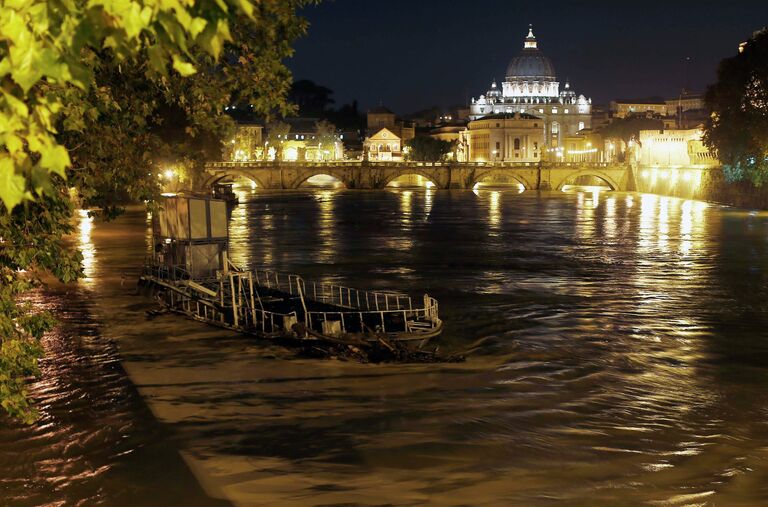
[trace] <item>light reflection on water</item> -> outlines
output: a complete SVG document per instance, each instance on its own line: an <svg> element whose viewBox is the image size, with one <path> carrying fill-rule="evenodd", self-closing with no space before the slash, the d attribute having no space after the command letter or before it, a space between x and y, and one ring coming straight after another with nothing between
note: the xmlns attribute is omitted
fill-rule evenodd
<svg viewBox="0 0 768 507"><path fill-rule="evenodd" d="M768 498L768 367L768 319L764 302L768 294L768 217L652 195L588 192L540 194L481 190L474 192L425 191L256 193L232 212L232 256L238 264L267 264L314 278L329 276L353 286L426 291L438 298L447 329L439 344L446 353L473 348L467 363L446 365L367 365L294 359L291 353L167 316L146 323L128 318L131 312L113 316L109 327L131 374L156 415L169 426L208 491L250 505L416 504L475 505L762 505ZM104 253L96 230L92 239L101 265L128 264L131 249ZM116 292L102 304L122 309L136 300ZM139 217L126 228L139 242L145 230Z"/></svg>
<svg viewBox="0 0 768 507"><path fill-rule="evenodd" d="M77 249L81 252L83 257L82 263L84 278L83 283L92 283L94 274L97 267L97 252L91 238L94 218L89 215L87 210L78 210L78 222L77 226L78 232L78 236Z"/></svg>

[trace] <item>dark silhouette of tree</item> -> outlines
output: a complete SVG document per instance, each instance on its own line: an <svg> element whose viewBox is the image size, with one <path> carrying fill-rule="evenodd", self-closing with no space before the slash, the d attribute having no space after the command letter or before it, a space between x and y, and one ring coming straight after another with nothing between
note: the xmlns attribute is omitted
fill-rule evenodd
<svg viewBox="0 0 768 507"><path fill-rule="evenodd" d="M615 120L610 124L600 129L598 133L607 139L619 139L627 142L633 138L637 139L639 135L639 130L661 130L665 127L663 121L659 118L636 115Z"/></svg>
<svg viewBox="0 0 768 507"><path fill-rule="evenodd" d="M331 122L340 129L349 129L360 130L364 129L366 121L365 115L360 112L358 108L358 104L355 99L351 104L345 104L335 110L328 110L323 117Z"/></svg>
<svg viewBox="0 0 768 507"><path fill-rule="evenodd" d="M305 117L322 117L330 105L334 103L332 90L326 87L317 84L310 80L300 80L294 82L290 90L288 97L289 101L296 105L299 111L299 115Z"/></svg>
<svg viewBox="0 0 768 507"><path fill-rule="evenodd" d="M724 59L718 67L718 81L708 88L705 99L707 105L712 113L705 126L704 143L716 152L722 164L726 178L732 181L749 180L757 187L768 181L768 29L764 29L750 39L736 56Z"/></svg>
<svg viewBox="0 0 768 507"><path fill-rule="evenodd" d="M410 149L407 155L408 160L431 162L437 162L443 160L447 154L451 151L453 143L428 136L418 136L406 142L406 146Z"/></svg>

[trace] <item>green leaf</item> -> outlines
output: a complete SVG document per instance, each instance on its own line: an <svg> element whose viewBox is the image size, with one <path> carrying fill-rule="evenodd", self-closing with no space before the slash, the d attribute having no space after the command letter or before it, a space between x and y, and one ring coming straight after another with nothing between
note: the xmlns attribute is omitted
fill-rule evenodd
<svg viewBox="0 0 768 507"><path fill-rule="evenodd" d="M173 55L173 68L181 75L185 77L194 74L196 71L195 67L190 63L184 61L177 55Z"/></svg>
<svg viewBox="0 0 768 507"><path fill-rule="evenodd" d="M0 160L0 199L6 207L9 212L26 197L25 192L25 181L24 177L15 173L13 160L8 157L2 157Z"/></svg>
<svg viewBox="0 0 768 507"><path fill-rule="evenodd" d="M15 97L14 95L3 90L3 96L14 114L22 118L26 118L28 116L29 112L27 105L22 101Z"/></svg>
<svg viewBox="0 0 768 507"><path fill-rule="evenodd" d="M39 164L50 171L60 175L64 179L66 176L65 169L71 165L69 154L66 149L60 145L57 144L49 146L43 146L40 151L41 157Z"/></svg>
<svg viewBox="0 0 768 507"><path fill-rule="evenodd" d="M165 77L169 76L168 75L167 68L167 60L162 47L156 44L147 48L147 52L149 59L150 64L153 69Z"/></svg>

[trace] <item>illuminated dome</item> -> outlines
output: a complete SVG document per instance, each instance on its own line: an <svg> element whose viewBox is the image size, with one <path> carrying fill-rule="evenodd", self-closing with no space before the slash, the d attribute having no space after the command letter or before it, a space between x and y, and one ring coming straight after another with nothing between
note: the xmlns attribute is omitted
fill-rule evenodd
<svg viewBox="0 0 768 507"><path fill-rule="evenodd" d="M524 49L510 61L506 72L507 80L524 79L555 80L556 75L552 62L538 49L536 39L532 31L532 27L529 27L529 32L524 44Z"/></svg>

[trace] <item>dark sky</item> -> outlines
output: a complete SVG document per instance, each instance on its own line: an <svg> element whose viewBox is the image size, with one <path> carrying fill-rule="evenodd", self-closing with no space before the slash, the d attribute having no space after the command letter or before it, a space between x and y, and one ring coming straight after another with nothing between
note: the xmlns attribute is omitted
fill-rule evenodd
<svg viewBox="0 0 768 507"><path fill-rule="evenodd" d="M768 22L768 1L637 1L483 0L325 0L322 4L304 9L303 14L311 23L308 35L296 43L296 54L288 63L296 79L310 79L334 90L337 105L357 99L362 110L382 103L400 114L438 105L443 107L461 103L488 90L491 79L503 80L508 61L521 50L529 22L533 24L540 48L552 60L561 83L568 77L573 88L599 104L617 98L677 95L684 81L683 60L690 56L689 82L693 91L701 91L714 80L717 64L722 58L736 54L738 44Z"/></svg>

